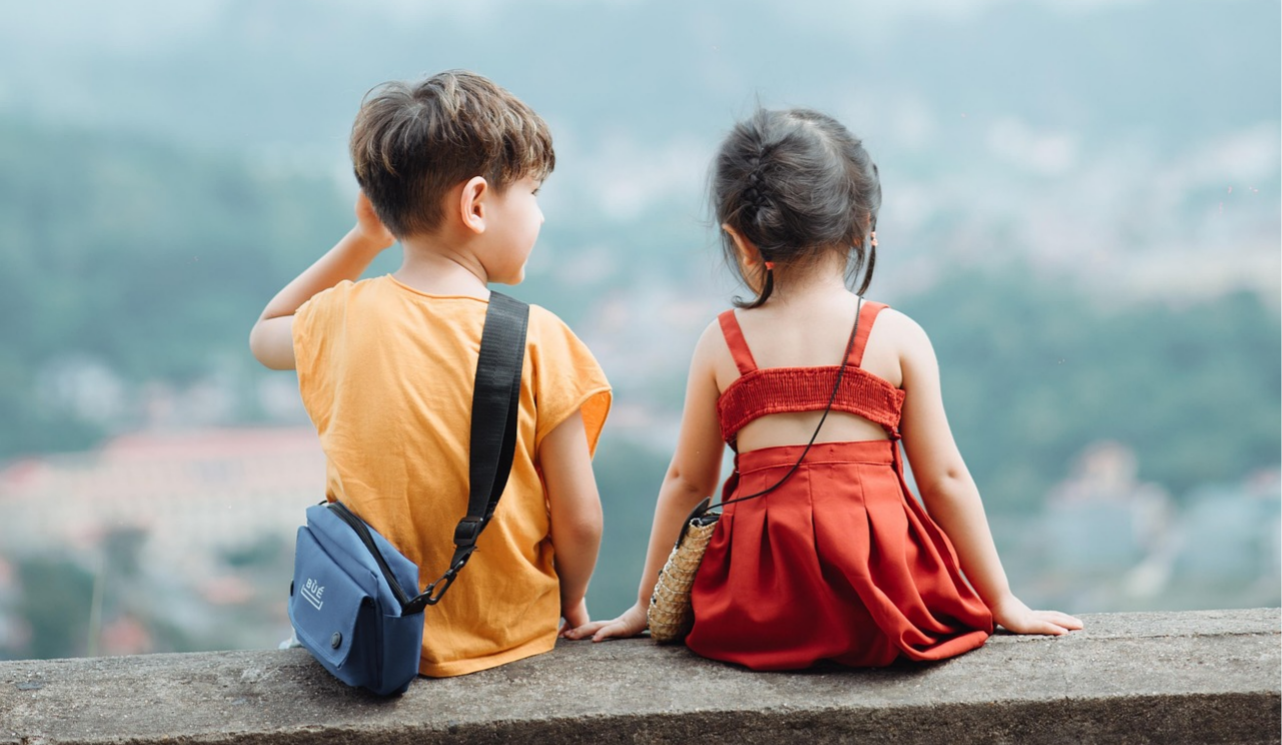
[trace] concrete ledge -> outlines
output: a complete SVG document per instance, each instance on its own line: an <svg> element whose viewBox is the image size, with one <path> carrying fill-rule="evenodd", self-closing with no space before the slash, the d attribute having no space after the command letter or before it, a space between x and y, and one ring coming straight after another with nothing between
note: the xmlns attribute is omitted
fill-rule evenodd
<svg viewBox="0 0 1282 745"><path fill-rule="evenodd" d="M562 643L555 652L463 678L416 681L400 699L379 700L333 681L303 650L216 653L0 663L0 745L71 743L502 743L719 743L836 742L897 743L1279 743L1282 612L1264 610L1086 615L1087 630L1060 639L997 635L983 648L949 662L874 670L827 669L800 673L753 673L696 657L682 647L656 647L646 639L607 643Z"/></svg>

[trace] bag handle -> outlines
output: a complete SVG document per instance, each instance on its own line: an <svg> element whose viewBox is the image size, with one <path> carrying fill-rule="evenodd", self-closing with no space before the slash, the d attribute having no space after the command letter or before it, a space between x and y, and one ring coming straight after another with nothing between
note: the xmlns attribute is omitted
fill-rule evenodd
<svg viewBox="0 0 1282 745"><path fill-rule="evenodd" d="M509 477L515 451L521 382L528 322L529 305L492 290L483 328L474 386L470 439L469 495L467 514L454 529L455 550L445 573L416 596L410 597L401 586L372 539L367 525L341 502L329 502L328 507L355 531L374 557L381 572L406 615L415 614L440 601L476 548L476 541L492 517Z"/></svg>

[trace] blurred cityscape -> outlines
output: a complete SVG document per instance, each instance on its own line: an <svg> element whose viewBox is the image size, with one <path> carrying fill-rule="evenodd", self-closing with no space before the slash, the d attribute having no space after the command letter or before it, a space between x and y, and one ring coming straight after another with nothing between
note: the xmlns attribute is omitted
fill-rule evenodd
<svg viewBox="0 0 1282 745"><path fill-rule="evenodd" d="M559 165L539 197L547 219L518 295L565 318L597 355L615 388L615 403L595 464L606 512L606 540L589 598L594 616L614 615L633 601L656 494L675 441L690 349L734 293L703 206L707 165L723 132L754 106L811 106L836 115L863 139L880 167L884 195L873 296L909 314L929 332L940 360L949 422L981 490L1013 589L1031 605L1081 612L1282 605L1282 43L1277 0L1028 0L904 0L898 3L744 0L733 8L713 0L482 0L477 2L165 0L51 0L11 5L0 32L0 432L0 659L270 647L290 634L284 612L294 537L305 507L323 498L324 461L290 375L261 370L249 357L244 338L265 301L348 229L354 190L344 137L362 95L377 82L463 66L489 75L541 111L555 134ZM396 267L393 249L370 272Z"/></svg>
<svg viewBox="0 0 1282 745"><path fill-rule="evenodd" d="M324 459L310 427L264 429L196 429L177 434L128 435L111 440L96 452L19 460L0 473L0 542L0 658L12 658L270 647L291 634L283 605L291 573L293 540L303 509L316 501L324 486ZM1135 453L1117 442L1100 441L1084 450L1069 477L1054 485L1040 514L995 519L1003 561L1019 594L1032 605L1087 611L1277 606L1282 598L1282 522L1278 468L1260 470L1232 483L1203 485L1181 505L1158 485L1138 480ZM613 603L626 603L642 553L604 553L598 580L622 582ZM597 605L599 613L614 613L623 607ZM645 521L627 529L646 531Z"/></svg>

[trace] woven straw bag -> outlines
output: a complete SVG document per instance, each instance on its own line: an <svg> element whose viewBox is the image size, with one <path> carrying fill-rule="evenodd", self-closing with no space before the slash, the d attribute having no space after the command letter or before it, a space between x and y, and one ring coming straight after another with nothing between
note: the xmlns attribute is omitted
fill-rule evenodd
<svg viewBox="0 0 1282 745"><path fill-rule="evenodd" d="M691 590L694 578L711 538L719 516L714 513L706 513L710 500L706 498L685 522L681 534L658 577L650 602L647 615L651 636L658 643L682 642L691 629L694 621L691 600Z"/></svg>

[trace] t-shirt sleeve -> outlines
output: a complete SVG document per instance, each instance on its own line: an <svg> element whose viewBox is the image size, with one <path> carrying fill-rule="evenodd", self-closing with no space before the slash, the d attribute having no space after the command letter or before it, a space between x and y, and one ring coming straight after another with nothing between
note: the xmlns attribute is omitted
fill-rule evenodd
<svg viewBox="0 0 1282 745"><path fill-rule="evenodd" d="M338 285L315 295L296 310L292 326L293 346L300 393L304 406L319 432L326 430L335 399L336 376L330 368L336 358L334 350L341 346L348 294L353 283L345 281Z"/></svg>
<svg viewBox="0 0 1282 745"><path fill-rule="evenodd" d="M600 365L585 344L556 315L533 304L530 309L529 346L534 375L532 382L537 414L535 441L536 453L544 437L576 411L581 411L588 441L589 452L594 453L612 402L611 388Z"/></svg>

